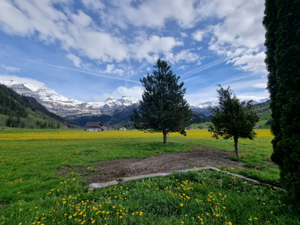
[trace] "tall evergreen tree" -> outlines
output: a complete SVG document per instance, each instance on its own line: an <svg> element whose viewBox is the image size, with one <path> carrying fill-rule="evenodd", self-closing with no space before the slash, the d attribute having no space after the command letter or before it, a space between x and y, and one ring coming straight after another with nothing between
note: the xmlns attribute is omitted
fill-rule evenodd
<svg viewBox="0 0 300 225"><path fill-rule="evenodd" d="M208 130L209 132L213 133L213 137L217 139L221 136L225 139L229 139L233 137L236 156L240 157L238 142L239 138L245 138L252 139L257 135L253 130L255 123L259 121L257 114L253 111L252 106L252 100L247 102L245 101L240 102L240 101L233 93L228 86L226 90L219 85L220 89L217 91L219 95L219 107L214 108L210 107L211 115L211 121L212 125L209 125Z"/></svg>
<svg viewBox="0 0 300 225"><path fill-rule="evenodd" d="M275 137L272 142L274 151L271 158L273 162L279 165L280 171L280 178L282 186L288 191L293 198L300 199L300 135L299 131L300 127L300 68L299 64L300 52L300 0L266 0L266 6L264 22L267 32L265 45L267 49L267 55L266 62L269 73L268 88L270 92L271 99L272 119L271 129Z"/></svg>
<svg viewBox="0 0 300 225"><path fill-rule="evenodd" d="M272 115L271 130L275 137L272 141L273 146L275 151L277 145L279 136L281 131L279 122L280 114L280 106L277 104L276 97L278 89L278 79L276 76L276 50L277 34L276 34L279 23L277 17L277 8L276 1L272 0L266 0L265 5L265 16L263 20L263 24L266 29L266 38L265 42L266 50L266 57L265 62L267 66L268 74L268 81L267 88L270 94L271 101L270 102L270 107L272 111ZM279 156L280 152L278 152L272 155L272 160L278 164L283 162L279 159L283 156Z"/></svg>
<svg viewBox="0 0 300 225"><path fill-rule="evenodd" d="M133 113L130 117L134 123L134 127L137 129L152 133L156 133L163 132L163 143L167 145L167 135L172 132L178 132L183 135L186 135L185 128L193 123L192 117L192 113L187 102L183 97L187 90L183 87L184 83L182 82L178 84L180 76L177 77L170 69L171 68L166 61L158 59L156 65L153 66L156 68L151 75L147 74L147 76L140 80L145 89L138 110L134 108Z"/></svg>

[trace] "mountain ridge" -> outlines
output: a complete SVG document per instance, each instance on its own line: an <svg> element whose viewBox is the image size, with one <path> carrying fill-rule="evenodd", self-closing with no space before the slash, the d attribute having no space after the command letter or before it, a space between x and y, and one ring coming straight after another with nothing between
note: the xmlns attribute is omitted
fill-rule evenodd
<svg viewBox="0 0 300 225"><path fill-rule="evenodd" d="M53 113L49 111L43 106L39 103L38 103L36 99L32 97L22 96L17 93L4 85L0 84L0 126L12 127L27 128L60 128L60 125L72 127L66 120Z"/></svg>
<svg viewBox="0 0 300 225"><path fill-rule="evenodd" d="M2 80L1 83L8 87L12 89L19 94L22 95L35 98L39 103L46 107L49 111L58 115L62 117L73 116L81 117L82 116L92 116L104 114L108 114L112 113L116 109L125 107L133 104L138 103L138 100L132 97L128 96L124 96L120 99L116 99L110 96L106 101L102 102L82 102L75 99L69 98L59 94L53 90L44 86L42 87L37 87L33 85L13 80Z"/></svg>
<svg viewBox="0 0 300 225"><path fill-rule="evenodd" d="M135 104L139 104L139 100L133 97L129 96L123 96L119 99L112 97L107 98L104 102L85 102L79 101L75 99L69 98L59 94L52 89L48 88L44 86L40 87L30 84L14 80L0 80L0 82L6 86L12 89L19 94L22 95L35 98L37 101L51 112L62 117L67 118L71 118L73 119L85 116L99 116L104 114L108 115L113 113L115 110L122 109ZM196 104L190 104L190 107L193 112L201 113L207 116L210 115L209 106L214 107L218 106L218 101L212 101ZM254 101L254 104L257 104L265 102L270 99L265 98L258 101Z"/></svg>

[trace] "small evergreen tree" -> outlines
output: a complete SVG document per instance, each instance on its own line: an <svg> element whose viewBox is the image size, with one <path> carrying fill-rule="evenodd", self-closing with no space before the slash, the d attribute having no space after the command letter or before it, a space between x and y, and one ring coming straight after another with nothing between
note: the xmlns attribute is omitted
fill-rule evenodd
<svg viewBox="0 0 300 225"><path fill-rule="evenodd" d="M217 139L221 136L225 139L229 139L233 137L236 156L240 157L238 142L238 138L245 138L252 139L257 135L253 130L255 123L259 121L258 115L253 111L252 106L252 100L247 102L245 101L240 102L240 101L233 93L230 88L224 89L219 85L220 89L217 91L219 95L219 107L214 108L210 107L211 114L211 123L208 128L209 132L213 133L213 137Z"/></svg>
<svg viewBox="0 0 300 225"><path fill-rule="evenodd" d="M180 77L175 75L166 61L158 59L156 65L153 66L158 70L154 70L151 76L148 72L147 76L140 80L145 89L138 110L134 108L133 113L130 117L134 123L134 127L137 129L152 133L156 133L163 132L163 143L167 145L167 135L172 132L178 132L183 135L186 135L185 128L186 127L193 123L192 117L192 113L186 100L183 99L186 89L182 89L184 84L183 82L178 84Z"/></svg>

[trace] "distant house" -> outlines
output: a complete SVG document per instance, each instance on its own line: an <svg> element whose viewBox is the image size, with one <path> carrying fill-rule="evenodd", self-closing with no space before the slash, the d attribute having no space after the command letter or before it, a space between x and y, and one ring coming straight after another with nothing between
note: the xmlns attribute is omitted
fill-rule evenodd
<svg viewBox="0 0 300 225"><path fill-rule="evenodd" d="M101 123L99 122L87 122L85 126L86 127L86 131L102 131L104 130L102 126L101 128Z"/></svg>
<svg viewBox="0 0 300 225"><path fill-rule="evenodd" d="M113 130L113 127L111 126L107 126L107 130Z"/></svg>
<svg viewBox="0 0 300 225"><path fill-rule="evenodd" d="M186 127L185 130L193 130L195 128L191 127Z"/></svg>
<svg viewBox="0 0 300 225"><path fill-rule="evenodd" d="M208 127L207 126L203 126L203 129L208 129Z"/></svg>
<svg viewBox="0 0 300 225"><path fill-rule="evenodd" d="M128 130L124 127L122 127L120 128L118 129L124 131Z"/></svg>
<svg viewBox="0 0 300 225"><path fill-rule="evenodd" d="M254 129L260 129L262 127L259 125L255 126L254 125Z"/></svg>
<svg viewBox="0 0 300 225"><path fill-rule="evenodd" d="M105 130L113 130L113 127L111 126L103 126L101 127Z"/></svg>

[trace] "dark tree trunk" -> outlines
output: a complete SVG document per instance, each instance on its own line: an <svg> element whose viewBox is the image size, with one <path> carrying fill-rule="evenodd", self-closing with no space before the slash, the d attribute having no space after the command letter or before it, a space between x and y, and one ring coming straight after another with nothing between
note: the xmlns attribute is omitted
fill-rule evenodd
<svg viewBox="0 0 300 225"><path fill-rule="evenodd" d="M238 143L238 137L234 137L234 144L236 156L240 158L239 148Z"/></svg>
<svg viewBox="0 0 300 225"><path fill-rule="evenodd" d="M163 135L163 144L167 144L167 134L164 130Z"/></svg>

